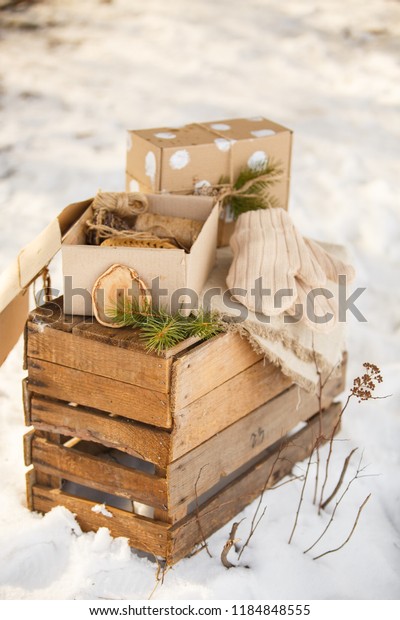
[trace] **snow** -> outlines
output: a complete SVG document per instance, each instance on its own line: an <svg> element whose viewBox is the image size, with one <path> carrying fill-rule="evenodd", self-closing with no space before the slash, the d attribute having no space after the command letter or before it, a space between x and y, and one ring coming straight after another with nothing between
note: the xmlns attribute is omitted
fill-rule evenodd
<svg viewBox="0 0 400 620"><path fill-rule="evenodd" d="M341 551L316 561L302 551L318 536L330 515L318 516L312 502L312 472L292 545L287 545L301 489L300 480L282 486L266 495L267 512L237 568L227 571L218 560L232 524L217 532L209 541L212 559L204 551L172 568L152 598L173 599L282 598L341 599L398 598L400 593L399 453L400 293L398 286L400 251L398 184L399 174L399 53L400 5L392 0L330 0L323 3L312 0L251 0L244 4L238 1L130 0L98 1L60 0L34 4L24 11L1 11L2 31L0 170L1 229L0 271L69 202L90 197L100 188L114 191L124 189L126 128L175 127L188 122L263 115L295 130L290 211L296 224L306 236L349 245L358 274L357 285L367 287L358 304L368 322L349 321L349 381L360 373L362 361L370 361L381 366L384 381L380 393L391 398L358 404L352 402L345 415L332 466L332 488L347 454L357 445L368 468L348 493L326 538L314 549L320 553L345 541L362 500L372 492L351 542ZM130 551L124 538L113 540L106 529L83 535L72 514L60 507L43 517L26 509L22 439L25 432L21 401L21 341L0 370L0 442L2 493L0 505L0 597L4 599L141 599L149 596L155 585L155 563ZM238 535L245 540L256 504L245 509ZM52 266L53 286L60 288L60 266ZM354 475L357 462L355 457L347 477ZM305 472L305 462L294 473Z"/></svg>
<svg viewBox="0 0 400 620"><path fill-rule="evenodd" d="M105 503L101 504L98 504L94 505L91 509L94 513L98 514L102 514L102 515L107 517L110 518L113 516L111 512L108 510L107 509Z"/></svg>

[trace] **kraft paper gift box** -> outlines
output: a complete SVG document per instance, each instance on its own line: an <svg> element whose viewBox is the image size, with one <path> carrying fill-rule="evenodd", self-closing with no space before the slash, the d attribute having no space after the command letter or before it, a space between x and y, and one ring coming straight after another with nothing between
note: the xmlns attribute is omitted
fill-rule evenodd
<svg viewBox="0 0 400 620"><path fill-rule="evenodd" d="M174 299L173 308L177 302L176 291L188 289L199 295L215 262L220 205L213 198L201 196L177 196L169 194L148 194L149 212L165 215L189 218L204 222L200 233L188 252L180 249L141 248L117 246L106 246L86 245L86 221L92 217L93 211L91 205L93 199L87 200L87 208L63 240L61 245L64 281L64 310L65 314L84 315L92 315L92 307L90 296L94 284L98 277L114 264L121 264L133 268L151 290L153 280L158 278L159 289L164 289L164 293L160 292L159 304L166 308L171 309L171 299ZM183 292L181 301L188 301Z"/></svg>
<svg viewBox="0 0 400 620"><path fill-rule="evenodd" d="M241 172L246 166L254 167L268 161L278 163L282 171L281 179L271 187L270 193L284 209L288 206L292 141L292 131L263 117L253 117L191 124L178 128L167 127L143 130L132 130L128 132L126 171L126 191L175 192L191 192L204 185L217 185L223 176L233 183ZM220 223L219 238L219 245L227 245L234 226L232 215L227 208Z"/></svg>

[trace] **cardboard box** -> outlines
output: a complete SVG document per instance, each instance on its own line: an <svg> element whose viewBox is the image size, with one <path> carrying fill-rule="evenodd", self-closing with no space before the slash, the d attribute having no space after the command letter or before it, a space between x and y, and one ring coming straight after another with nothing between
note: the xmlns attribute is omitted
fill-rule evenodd
<svg viewBox="0 0 400 620"><path fill-rule="evenodd" d="M260 116L249 119L234 119L203 123L190 124L180 128L160 128L144 130L132 130L128 132L126 172L126 191L175 192L193 192L194 188L207 184L215 185L220 182L221 177L227 177L233 183L245 166L253 167L260 163L272 160L279 163L283 170L282 178L271 188L271 195L277 199L283 208L288 208L292 139L292 131ZM226 245L233 230L233 218L227 210L224 217L225 224L219 231L219 245Z"/></svg>
<svg viewBox="0 0 400 620"><path fill-rule="evenodd" d="M150 212L180 217L187 217L204 222L201 232L188 253L181 249L166 249L115 247L106 247L86 245L85 223L93 214L90 201L86 210L64 238L62 242L62 256L64 279L64 310L66 314L85 315L92 315L91 292L96 279L111 266L118 263L134 268L147 286L154 289L153 280L159 278L159 304L168 308L176 308L184 299L185 290L190 289L199 295L215 262L219 211L219 206L212 197L158 195L147 195ZM180 300L176 292L182 290Z"/></svg>

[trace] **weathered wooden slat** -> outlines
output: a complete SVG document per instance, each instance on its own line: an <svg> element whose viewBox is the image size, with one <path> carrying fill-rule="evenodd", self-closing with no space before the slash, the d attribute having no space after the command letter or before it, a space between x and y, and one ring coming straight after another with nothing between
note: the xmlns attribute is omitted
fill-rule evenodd
<svg viewBox="0 0 400 620"><path fill-rule="evenodd" d="M170 533L170 543L167 560L168 564L173 564L190 553L194 546L202 542L202 536L207 537L220 528L249 504L266 488L270 488L291 471L296 462L304 460L314 448L316 440L319 435L320 415L315 415L306 427L290 437L289 443L284 447L284 440L273 447L266 457L199 508L198 513L189 515L186 519L172 526ZM322 432L327 437L332 433L340 412L340 404L332 404L322 415ZM199 528L200 520L202 535Z"/></svg>
<svg viewBox="0 0 400 620"><path fill-rule="evenodd" d="M90 320L86 319L86 321L79 324L73 328L73 334L80 337L105 344L113 347L125 349L142 354L145 354L145 350L143 342L140 337L140 331L127 327L115 329L111 329L100 324L94 319ZM150 358L157 360L163 359L164 354L159 355L154 352L148 352L146 355Z"/></svg>
<svg viewBox="0 0 400 620"><path fill-rule="evenodd" d="M22 395L24 415L24 419L26 427L31 425L31 394L28 387L28 378L24 378L22 381Z"/></svg>
<svg viewBox="0 0 400 620"><path fill-rule="evenodd" d="M174 413L174 426L172 440L171 461L173 461L202 443L231 424L235 422L280 393L290 386L291 381L281 373L279 369L272 365L261 360L218 386L180 411Z"/></svg>
<svg viewBox="0 0 400 620"><path fill-rule="evenodd" d="M99 443L110 448L114 448L143 459L165 468L168 462L170 439L170 433L157 427L153 427L136 422L78 406L70 406L66 403L45 398L38 395L33 395L31 407L32 413L32 423L36 428L44 430L55 430L63 434Z"/></svg>
<svg viewBox="0 0 400 620"><path fill-rule="evenodd" d="M37 359L28 358L28 365L29 389L37 393L69 402L72 400L81 405L91 407L132 419L166 428L171 427L171 418L169 404L167 395L118 381Z"/></svg>
<svg viewBox="0 0 400 620"><path fill-rule="evenodd" d="M183 456L168 466L167 475L169 482L169 514L174 522L186 516L189 504L202 494L263 452L283 437L300 422L307 420L319 411L319 402L317 397L296 386L287 390L219 433L198 447ZM323 390L322 408L328 407L335 396L343 390L343 377L331 378Z"/></svg>
<svg viewBox="0 0 400 620"><path fill-rule="evenodd" d="M65 315L63 312L63 297L60 297L35 308L29 315L29 321L35 324L40 328L50 327L52 329L67 332L71 332L73 327L85 321L85 317L79 316Z"/></svg>
<svg viewBox="0 0 400 620"><path fill-rule="evenodd" d="M87 337L81 338L73 333L62 332L52 329L40 327L31 322L28 325L28 357L59 364L65 366L152 390L165 393L169 392L170 365L172 361L146 354L143 349L131 350L122 347L112 346ZM93 326L82 324L89 329Z"/></svg>
<svg viewBox="0 0 400 620"><path fill-rule="evenodd" d="M36 476L35 471L32 467L32 469L28 470L25 475L26 489L26 496L27 508L32 511L33 509L33 496L32 498L33 493L32 491L33 487L36 483Z"/></svg>
<svg viewBox="0 0 400 620"><path fill-rule="evenodd" d="M167 502L167 484L165 479L130 468L94 455L89 454L79 450L79 444L74 448L68 448L51 443L42 438L34 437L31 446L32 462L34 467L49 474L64 478L82 485L133 500L140 501L160 509L165 509Z"/></svg>
<svg viewBox="0 0 400 620"><path fill-rule="evenodd" d="M34 429L23 435L23 444L24 462L25 466L28 466L32 464L32 443L35 432Z"/></svg>
<svg viewBox="0 0 400 620"><path fill-rule="evenodd" d="M247 340L234 333L224 333L192 349L178 358L173 365L173 383L172 387L173 397L173 410L178 411L211 391L229 379L238 374L261 359L261 356L255 353Z"/></svg>
<svg viewBox="0 0 400 620"><path fill-rule="evenodd" d="M130 546L135 548L165 558L168 542L168 531L169 525L129 513L113 507L107 506L107 510L112 514L111 518L99 513L95 513L92 509L97 503L71 495L59 490L51 490L34 484L32 488L32 500L33 510L40 512L47 512L57 505L64 506L77 516L77 520L83 531L97 531L101 526L109 529L112 536L116 537L121 536L128 538Z"/></svg>

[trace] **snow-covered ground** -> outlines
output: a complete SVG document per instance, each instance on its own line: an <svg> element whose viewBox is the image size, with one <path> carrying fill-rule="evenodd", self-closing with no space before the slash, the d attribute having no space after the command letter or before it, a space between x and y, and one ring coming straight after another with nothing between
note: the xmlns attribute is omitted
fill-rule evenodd
<svg viewBox="0 0 400 620"><path fill-rule="evenodd" d="M269 493L265 500L268 510L238 568L227 571L218 559L230 528L229 524L210 538L211 559L204 552L181 562L169 571L153 597L169 599L288 598L398 598L400 593L400 481L399 453L400 293L398 288L400 263L399 146L400 71L399 66L400 4L394 0L284 0L191 0L113 0L52 0L17 12L1 11L0 63L0 200L1 208L0 271L67 203L92 196L98 188L121 191L124 186L125 129L262 114L295 130L290 211L298 227L308 236L348 244L358 271L358 285L367 287L358 305L369 321L349 323L349 380L360 373L362 361L379 364L385 379L380 394L393 394L392 398L349 406L336 451L332 485L350 448L359 445L371 476L357 481L338 512L328 538L315 549L321 552L345 541L362 500L372 492L351 542L341 551L316 561L301 552L317 537L330 515L318 517L311 501L312 485L308 487L294 540L287 545L302 483L293 482ZM0 464L1 480L0 525L0 597L5 599L40 598L140 599L149 597L155 583L155 565L130 551L124 539L112 540L106 530L82 535L72 514L61 508L43 517L26 509L22 450L23 420L20 389L22 350L21 342L0 370ZM248 507L238 534L245 539L255 506ZM59 266L53 269L55 285L60 287ZM357 460L347 475L353 476Z"/></svg>

